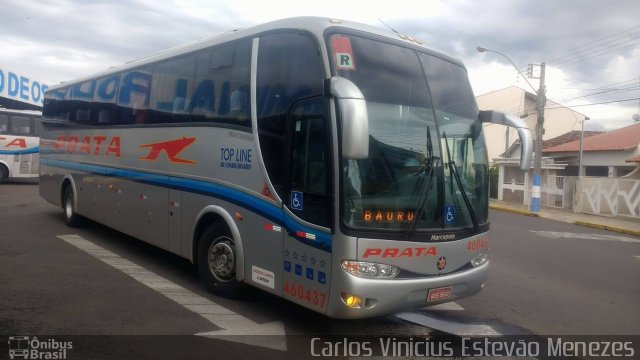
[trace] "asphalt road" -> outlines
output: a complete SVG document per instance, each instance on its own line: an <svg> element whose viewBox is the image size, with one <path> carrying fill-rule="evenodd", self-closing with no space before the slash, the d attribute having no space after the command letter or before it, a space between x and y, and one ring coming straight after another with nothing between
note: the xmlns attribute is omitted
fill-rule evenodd
<svg viewBox="0 0 640 360"><path fill-rule="evenodd" d="M153 346L155 352L148 356L167 355L178 357L182 354L241 358L258 354L275 359L284 356L279 346L263 346L276 343L287 347L286 358L309 356L309 336L376 335L421 337L446 333L457 335L530 334L546 335L631 334L640 335L640 280L640 239L543 219L492 211L491 272L486 288L475 297L442 306L360 321L335 321L254 289L244 300L230 300L213 296L203 290L195 270L188 261L94 223L78 229L68 228L64 223L60 210L39 198L36 185L32 183L0 184L0 280L0 336L39 335L73 336L85 346L75 346L75 355L85 353L93 358L138 354L135 349ZM102 250L96 252L117 258L118 263L141 267L181 289L187 300L199 299L209 304L207 309L220 307L256 328L264 324L278 324L287 335L301 335L285 340L278 336L252 338L247 347L246 336L231 341L191 336L225 328L224 322L214 321L154 289L148 283L159 280L147 277L146 283L62 239L60 235L77 235ZM0 338L0 353L6 342ZM81 337L85 335L109 335L98 337Z"/></svg>
<svg viewBox="0 0 640 360"><path fill-rule="evenodd" d="M492 325L502 333L531 333L542 335L640 335L640 240L636 237L539 218L491 210L491 269L487 286L476 296L458 301L465 309L464 313L455 313L450 316L468 322L477 322Z"/></svg>

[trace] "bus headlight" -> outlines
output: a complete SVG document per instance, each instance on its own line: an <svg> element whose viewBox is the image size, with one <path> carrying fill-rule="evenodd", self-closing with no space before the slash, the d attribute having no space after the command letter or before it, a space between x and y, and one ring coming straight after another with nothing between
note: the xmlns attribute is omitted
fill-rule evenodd
<svg viewBox="0 0 640 360"><path fill-rule="evenodd" d="M359 277L381 279L390 279L396 277L399 272L398 268L394 266L382 264L347 260L343 260L341 264L344 270L351 274Z"/></svg>
<svg viewBox="0 0 640 360"><path fill-rule="evenodd" d="M477 267L480 266L484 264L488 261L488 251L486 251L478 255L471 260L471 263L473 267Z"/></svg>

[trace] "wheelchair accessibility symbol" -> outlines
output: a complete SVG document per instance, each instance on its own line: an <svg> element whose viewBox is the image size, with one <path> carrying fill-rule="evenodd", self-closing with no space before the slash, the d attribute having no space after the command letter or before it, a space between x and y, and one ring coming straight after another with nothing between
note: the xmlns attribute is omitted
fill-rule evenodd
<svg viewBox="0 0 640 360"><path fill-rule="evenodd" d="M445 224L451 224L455 223L456 214L455 213L455 207L452 205L449 205L445 206L445 214L444 212L445 220Z"/></svg>
<svg viewBox="0 0 640 360"><path fill-rule="evenodd" d="M302 211L303 209L303 193L299 191L292 191L291 194L290 202L291 206L291 209L295 210L299 210Z"/></svg>

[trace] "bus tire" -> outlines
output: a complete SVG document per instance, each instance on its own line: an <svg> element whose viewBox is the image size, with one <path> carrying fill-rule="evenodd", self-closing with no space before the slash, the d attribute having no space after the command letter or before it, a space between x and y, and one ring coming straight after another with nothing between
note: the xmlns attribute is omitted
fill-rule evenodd
<svg viewBox="0 0 640 360"><path fill-rule="evenodd" d="M237 255L235 248L235 243L229 230L223 223L215 223L208 226L199 239L197 253L197 267L202 282L209 291L215 294L230 298L237 298L243 295L245 287L243 283L239 282L236 277Z"/></svg>
<svg viewBox="0 0 640 360"><path fill-rule="evenodd" d="M4 164L0 164L0 184L5 182L8 178L9 174L8 169Z"/></svg>
<svg viewBox="0 0 640 360"><path fill-rule="evenodd" d="M81 217L76 211L74 201L74 193L71 185L65 187L64 194L62 204L64 219L67 225L71 227L78 227L81 223Z"/></svg>

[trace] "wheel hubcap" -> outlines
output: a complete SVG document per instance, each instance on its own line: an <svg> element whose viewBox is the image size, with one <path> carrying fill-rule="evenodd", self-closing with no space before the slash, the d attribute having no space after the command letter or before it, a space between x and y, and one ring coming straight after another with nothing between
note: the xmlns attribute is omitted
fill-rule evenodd
<svg viewBox="0 0 640 360"><path fill-rule="evenodd" d="M71 218L73 214L73 209L72 204L70 199L67 199L65 206L65 211L67 218Z"/></svg>
<svg viewBox="0 0 640 360"><path fill-rule="evenodd" d="M208 262L209 268L213 276L219 281L226 282L232 280L235 274L235 260L233 246L229 238L224 238L213 242L209 248L208 257Z"/></svg>

